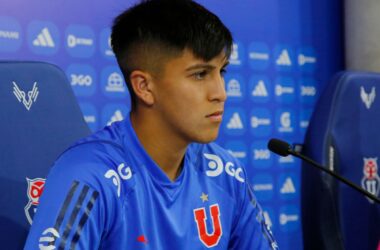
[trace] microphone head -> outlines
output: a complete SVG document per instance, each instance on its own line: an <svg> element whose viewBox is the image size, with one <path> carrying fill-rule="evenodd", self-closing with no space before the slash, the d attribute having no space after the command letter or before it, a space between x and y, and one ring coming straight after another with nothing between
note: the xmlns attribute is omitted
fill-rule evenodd
<svg viewBox="0 0 380 250"><path fill-rule="evenodd" d="M278 155L286 157L287 156L291 153L291 149L290 145L286 142L278 139L273 138L271 139L270 139L267 146L269 150Z"/></svg>

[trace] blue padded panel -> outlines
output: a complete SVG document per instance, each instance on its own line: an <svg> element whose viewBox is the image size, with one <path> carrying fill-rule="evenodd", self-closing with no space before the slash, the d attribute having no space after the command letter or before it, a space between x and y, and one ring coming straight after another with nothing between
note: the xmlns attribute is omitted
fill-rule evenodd
<svg viewBox="0 0 380 250"><path fill-rule="evenodd" d="M304 143L304 153L324 165L360 186L363 181L369 182L364 173L365 161L368 168L371 159L375 166L380 157L380 75L371 73L346 72L337 74L321 96L311 119ZM304 163L302 167L302 216L304 235L304 243L305 249L375 249L380 237L380 206L371 202L358 192ZM380 180L376 176L380 173L377 169L377 174L372 172L371 179L376 188L372 190L379 196ZM371 167L372 171L377 167Z"/></svg>
<svg viewBox="0 0 380 250"><path fill-rule="evenodd" d="M0 244L3 249L21 249L23 245L30 226L27 216L33 217L43 183L37 178L46 178L49 168L62 151L79 138L86 136L90 133L72 91L69 83L63 72L54 65L36 62L0 62L0 189L2 193L0 197ZM36 180L31 187L28 195L28 183L27 178Z"/></svg>

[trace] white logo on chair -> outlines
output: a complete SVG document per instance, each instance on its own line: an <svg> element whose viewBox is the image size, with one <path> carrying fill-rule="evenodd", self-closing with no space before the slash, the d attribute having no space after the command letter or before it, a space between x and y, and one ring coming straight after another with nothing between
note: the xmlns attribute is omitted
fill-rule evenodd
<svg viewBox="0 0 380 250"><path fill-rule="evenodd" d="M33 103L36 102L37 98L39 93L37 85L37 82L34 82L32 90L27 92L27 97L25 91L21 90L16 83L16 82L13 81L13 92L19 102L22 102L26 109L29 111Z"/></svg>
<svg viewBox="0 0 380 250"><path fill-rule="evenodd" d="M360 94L361 98L367 109L370 109L372 104L374 101L376 97L376 92L375 87L372 87L370 93L366 93L366 92L363 86L361 86L360 89Z"/></svg>
<svg viewBox="0 0 380 250"><path fill-rule="evenodd" d="M363 172L364 175L361 181L361 186L366 190L377 197L379 195L380 187L380 178L378 174L377 156L376 158L365 158L364 156L363 161L364 161ZM374 202L370 199L367 199L372 203Z"/></svg>

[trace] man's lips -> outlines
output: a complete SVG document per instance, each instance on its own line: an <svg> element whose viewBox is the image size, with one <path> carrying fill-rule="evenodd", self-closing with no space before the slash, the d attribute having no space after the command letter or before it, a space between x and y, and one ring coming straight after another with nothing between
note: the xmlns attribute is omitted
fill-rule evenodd
<svg viewBox="0 0 380 250"><path fill-rule="evenodd" d="M210 114L205 117L212 119L210 120L214 121L220 121L222 120L223 112L224 111L217 111L215 112Z"/></svg>

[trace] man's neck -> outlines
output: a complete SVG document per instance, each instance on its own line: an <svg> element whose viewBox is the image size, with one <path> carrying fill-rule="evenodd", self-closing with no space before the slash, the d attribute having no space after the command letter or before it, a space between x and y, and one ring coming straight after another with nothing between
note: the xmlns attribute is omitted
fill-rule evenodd
<svg viewBox="0 0 380 250"><path fill-rule="evenodd" d="M169 129L159 125L159 121L148 119L153 116L145 115L140 115L136 112L131 112L131 124L140 142L145 150L158 166L161 168L171 181L173 181L180 175L182 168L182 164L188 143L185 142L177 138Z"/></svg>

